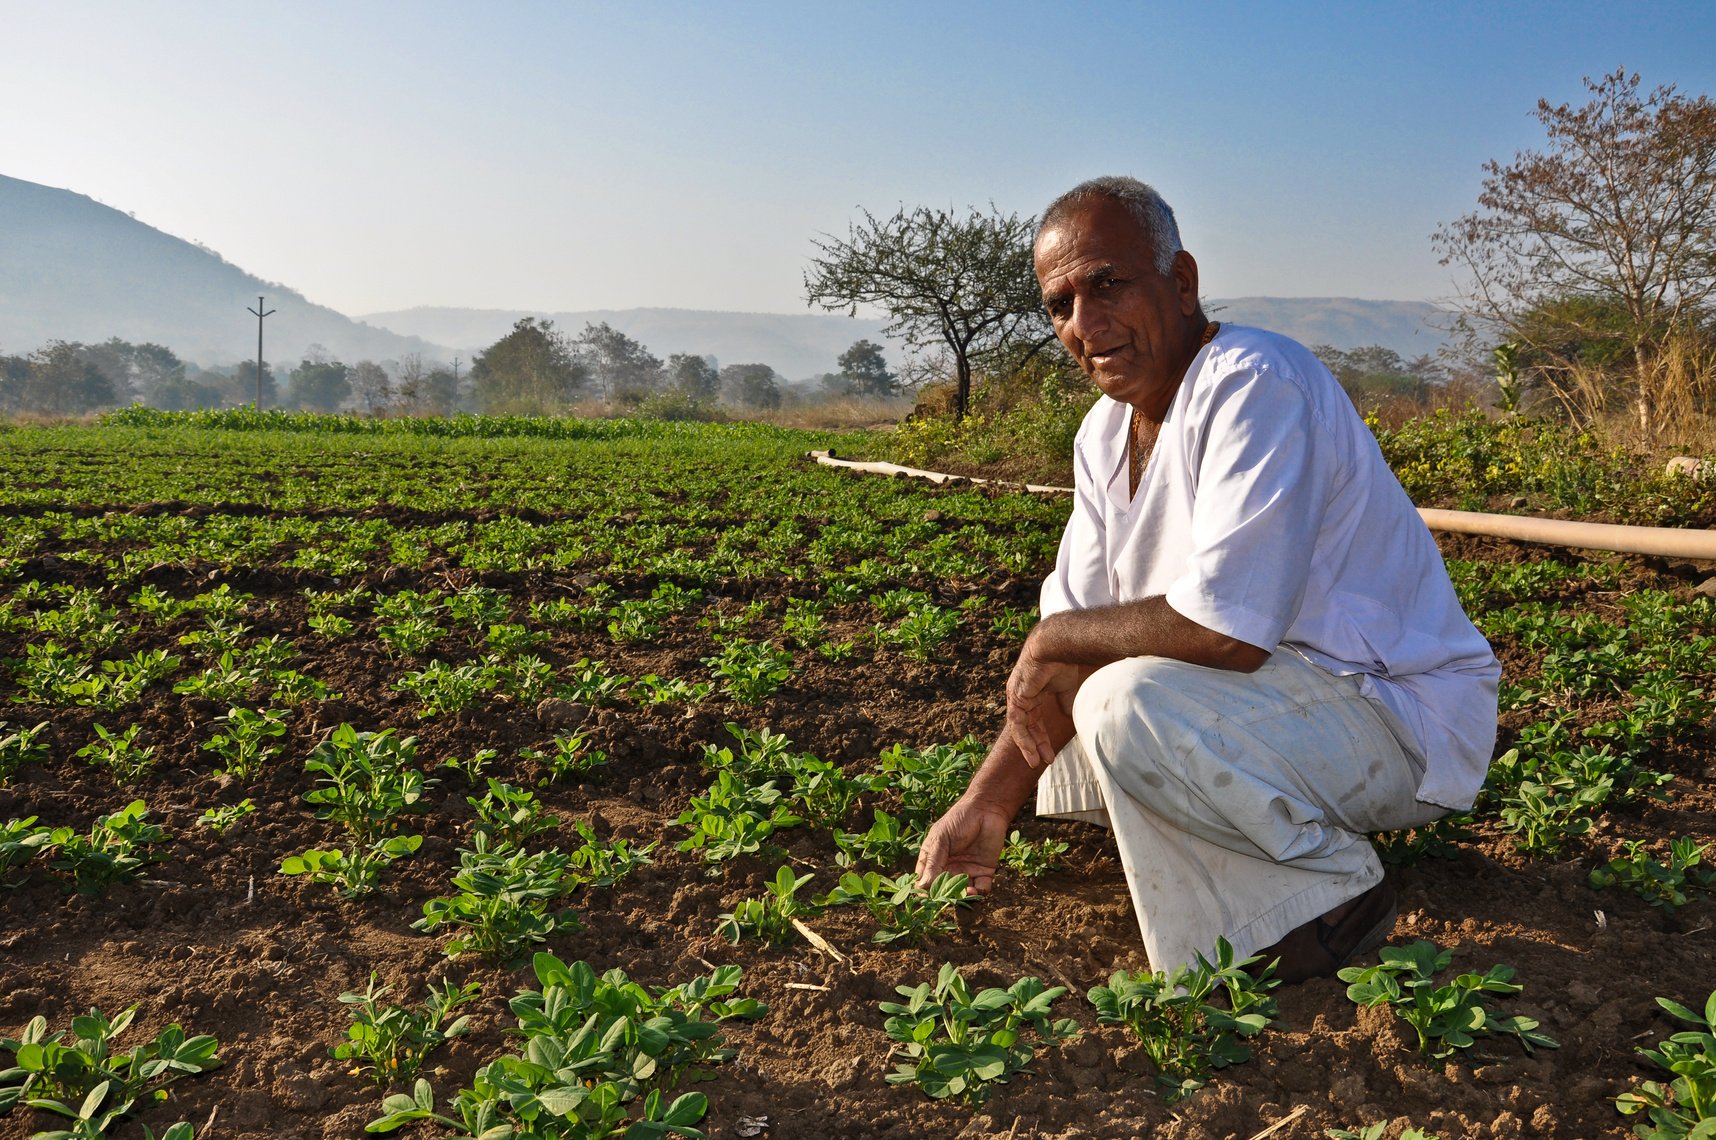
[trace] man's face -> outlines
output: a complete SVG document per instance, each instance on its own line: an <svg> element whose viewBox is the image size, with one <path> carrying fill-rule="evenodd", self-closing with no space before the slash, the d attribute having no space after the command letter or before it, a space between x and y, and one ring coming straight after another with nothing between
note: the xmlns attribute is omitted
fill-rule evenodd
<svg viewBox="0 0 1716 1140"><path fill-rule="evenodd" d="M1168 276L1157 273L1149 236L1123 205L1108 198L1095 198L1040 234L1035 247L1035 267L1047 311L1058 338L1102 392L1159 420L1165 412L1197 348L1201 329L1195 263L1187 253L1178 253Z"/></svg>

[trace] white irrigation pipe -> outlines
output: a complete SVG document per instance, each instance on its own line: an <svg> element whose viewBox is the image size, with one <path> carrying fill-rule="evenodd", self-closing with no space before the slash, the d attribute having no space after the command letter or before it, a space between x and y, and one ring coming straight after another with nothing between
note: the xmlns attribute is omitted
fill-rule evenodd
<svg viewBox="0 0 1716 1140"><path fill-rule="evenodd" d="M1526 542L1577 548L1716 561L1716 531L1630 526L1424 508L1418 509L1426 524L1432 530L1497 537ZM836 459L831 451L811 451L808 456L820 464L871 473L927 479L938 484L960 481L979 483L992 482L1037 493L1070 492L1071 488L1032 484L1020 484L956 476L880 462L859 462Z"/></svg>

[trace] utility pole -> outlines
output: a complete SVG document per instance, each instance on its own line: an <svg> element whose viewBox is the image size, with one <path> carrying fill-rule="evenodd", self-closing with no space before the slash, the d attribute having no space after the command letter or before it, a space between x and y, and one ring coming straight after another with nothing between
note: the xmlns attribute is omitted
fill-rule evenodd
<svg viewBox="0 0 1716 1140"><path fill-rule="evenodd" d="M263 320L267 315L271 315L276 311L271 309L264 311L263 296L258 296L258 305L254 308L246 309L258 317L258 342L256 366L256 393L255 406L257 411L262 410L263 391L262 382L263 356Z"/></svg>

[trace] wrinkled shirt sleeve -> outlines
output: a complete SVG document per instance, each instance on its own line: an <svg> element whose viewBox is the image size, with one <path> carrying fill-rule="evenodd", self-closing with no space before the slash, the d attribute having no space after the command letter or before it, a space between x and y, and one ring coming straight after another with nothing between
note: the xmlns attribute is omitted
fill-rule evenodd
<svg viewBox="0 0 1716 1140"><path fill-rule="evenodd" d="M1056 613L1114 604L1115 600L1109 566L1108 537L1099 485L1093 474L1087 448L1075 447L1074 494L1073 510L1062 536L1053 572L1044 580L1040 596L1039 611L1044 618Z"/></svg>
<svg viewBox="0 0 1716 1140"><path fill-rule="evenodd" d="M1279 644L1301 609L1312 566L1315 538L1321 528L1339 463L1331 435L1315 414L1308 394L1296 378L1266 369L1246 368L1224 375L1210 392L1205 432L1187 458L1195 484L1191 552L1184 570L1167 589L1167 603L1185 618L1243 642L1271 651Z"/></svg>

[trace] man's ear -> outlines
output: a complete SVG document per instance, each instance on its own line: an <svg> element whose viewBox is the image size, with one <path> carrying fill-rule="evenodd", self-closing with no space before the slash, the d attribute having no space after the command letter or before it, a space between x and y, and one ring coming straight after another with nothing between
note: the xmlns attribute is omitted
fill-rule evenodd
<svg viewBox="0 0 1716 1140"><path fill-rule="evenodd" d="M1174 254L1171 271L1179 298L1182 314L1188 316L1198 312L1200 307L1198 266L1192 255L1183 249Z"/></svg>

